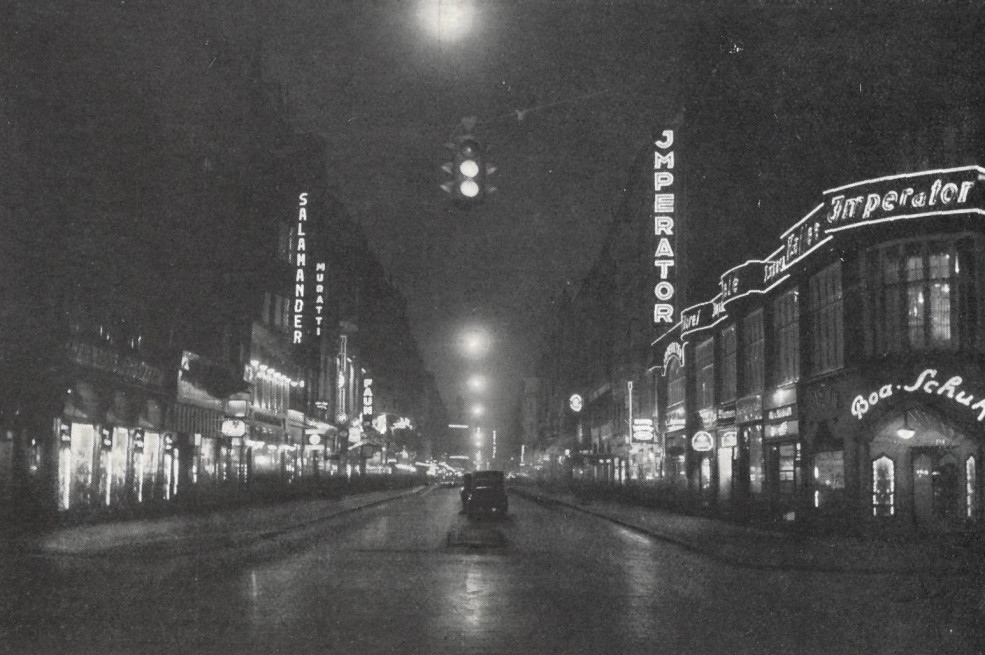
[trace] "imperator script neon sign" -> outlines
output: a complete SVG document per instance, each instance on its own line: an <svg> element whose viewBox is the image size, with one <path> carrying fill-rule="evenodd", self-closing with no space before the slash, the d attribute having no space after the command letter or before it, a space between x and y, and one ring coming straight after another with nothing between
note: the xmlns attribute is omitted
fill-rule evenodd
<svg viewBox="0 0 985 655"><path fill-rule="evenodd" d="M985 170L977 166L929 171L921 173L880 178L830 190L825 192L827 209L825 217L828 232L835 232L867 224L968 211L984 213L980 207L982 199L981 183L985 176Z"/></svg>

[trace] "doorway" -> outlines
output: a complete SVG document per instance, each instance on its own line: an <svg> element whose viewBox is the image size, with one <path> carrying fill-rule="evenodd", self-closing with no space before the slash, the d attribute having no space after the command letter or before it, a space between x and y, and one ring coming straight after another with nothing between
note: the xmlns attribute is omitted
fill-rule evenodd
<svg viewBox="0 0 985 655"><path fill-rule="evenodd" d="M952 453L925 449L914 449L912 457L914 520L918 527L933 530L943 529L962 519L962 509L961 478L958 460Z"/></svg>

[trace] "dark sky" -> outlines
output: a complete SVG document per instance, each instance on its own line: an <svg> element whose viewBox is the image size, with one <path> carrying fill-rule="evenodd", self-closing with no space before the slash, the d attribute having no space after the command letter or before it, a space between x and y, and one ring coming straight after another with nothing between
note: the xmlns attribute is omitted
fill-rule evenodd
<svg viewBox="0 0 985 655"><path fill-rule="evenodd" d="M652 2L441 2L474 6L471 31L459 40L443 40L427 29L420 13L423 2L337 2L333 12L321 0L278 2L277 19L266 14L263 23L269 73L288 84L301 124L324 135L329 145L329 184L364 229L384 266L406 298L420 348L452 410L470 372L485 373L491 383L485 404L494 414L490 426L505 429L522 374L529 372L550 300L566 282L582 277L595 258L636 154L648 144L651 123L674 116L673 66L678 46L673 21ZM438 186L443 177L439 166L450 158L444 144L461 130L462 117L476 116L475 134L487 145L498 191L479 208L457 209ZM483 326L494 339L484 362L460 357L458 335L469 325Z"/></svg>
<svg viewBox="0 0 985 655"><path fill-rule="evenodd" d="M961 127L983 109L982 3L911 0L883 8L846 1L657 2L650 0L262 0L200 4L112 2L23 4L58 17L79 48L68 52L32 43L40 57L59 58L65 100L112 93L112 85L144 91L140 100L176 122L166 132L194 143L209 136L181 128L205 123L204 94L217 30L203 24L203 17L219 24L228 42L262 52L263 76L285 92L296 128L321 134L328 146L327 185L361 226L396 287L405 295L416 340L452 412L471 372L489 377L487 427L506 430L523 375L531 371L552 298L585 275L602 248L606 230L651 142L651 134L685 113L680 156L688 161L687 209L695 301L702 301L721 272L746 258L768 255L781 231L812 209L824 188L899 171L902 150L928 153L912 166L956 165L970 162L933 160L941 141L967 138ZM498 192L470 211L457 209L439 187L449 152L444 146L470 115L476 118L475 134L487 145ZM458 40L440 38L422 17L428 5L472 11L471 26ZM463 357L458 337L469 325L484 328L494 340L482 362ZM102 122L123 126L136 108L130 104ZM119 147L141 147L122 130L114 130ZM236 119L235 106L221 111ZM916 133L924 143L905 142Z"/></svg>
<svg viewBox="0 0 985 655"><path fill-rule="evenodd" d="M689 158L688 198L694 302L706 300L719 273L749 257L765 256L784 229L812 209L824 188L867 177L898 172L901 135L932 123L957 124L980 103L981 8L975 3L901 2L880 10L850 2L661 3L648 0L459 0L336 2L291 0L260 10L267 71L289 89L299 125L322 133L329 145L329 184L366 232L382 263L406 297L418 344L452 410L471 370L487 373L494 386L487 393L491 427L505 428L524 374L530 373L552 299L566 283L575 283L591 268L641 152L650 148L651 135L685 112L681 157ZM439 188L446 143L467 115L477 117L476 133L488 146L499 191L480 208L457 210ZM448 15L459 5L473 12L470 29L458 40L440 38L422 22L422 7L437 6ZM457 347L458 334L468 325L482 325L495 338L485 362L465 360Z"/></svg>

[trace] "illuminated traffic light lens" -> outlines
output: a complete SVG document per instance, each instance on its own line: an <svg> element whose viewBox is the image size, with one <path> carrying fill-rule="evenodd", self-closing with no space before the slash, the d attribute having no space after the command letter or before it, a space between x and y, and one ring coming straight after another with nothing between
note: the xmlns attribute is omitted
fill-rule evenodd
<svg viewBox="0 0 985 655"><path fill-rule="evenodd" d="M461 162L459 166L460 171L465 177L473 178L477 176L479 172L479 167L476 161L468 159Z"/></svg>
<svg viewBox="0 0 985 655"><path fill-rule="evenodd" d="M479 192L479 186L475 181L470 179L462 182L459 186L459 190L462 195L469 198L473 198L477 196Z"/></svg>

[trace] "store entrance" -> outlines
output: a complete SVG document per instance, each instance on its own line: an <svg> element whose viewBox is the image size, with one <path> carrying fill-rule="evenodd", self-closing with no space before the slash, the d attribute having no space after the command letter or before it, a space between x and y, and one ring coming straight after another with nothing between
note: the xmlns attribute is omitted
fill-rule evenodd
<svg viewBox="0 0 985 655"><path fill-rule="evenodd" d="M914 505L914 520L918 527L935 531L943 529L960 520L962 515L961 477L957 458L951 453L942 453L927 449L914 449L912 456L912 466Z"/></svg>
<svg viewBox="0 0 985 655"><path fill-rule="evenodd" d="M980 519L980 483L977 472L982 455L982 448L973 435L963 430L932 409L920 406L907 408L886 418L877 429L869 448L871 471L869 488L872 505L870 515L889 522L898 522L899 527L916 529L923 532L951 532Z"/></svg>

